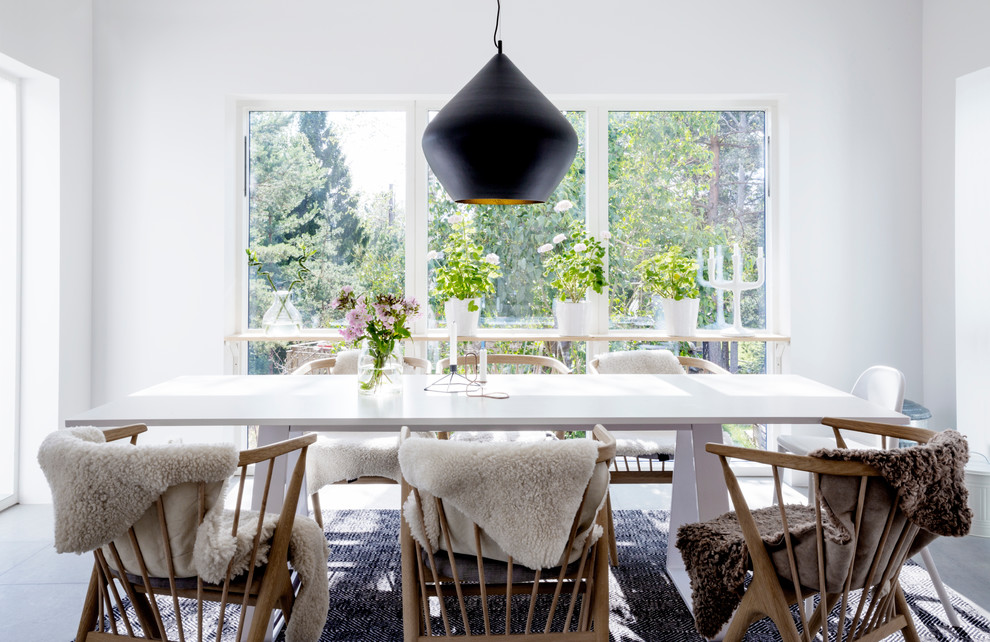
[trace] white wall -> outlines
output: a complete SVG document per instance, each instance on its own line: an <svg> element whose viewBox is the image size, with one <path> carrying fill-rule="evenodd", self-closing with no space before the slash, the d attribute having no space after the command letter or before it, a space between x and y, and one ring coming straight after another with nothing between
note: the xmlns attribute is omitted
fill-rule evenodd
<svg viewBox="0 0 990 642"><path fill-rule="evenodd" d="M966 259L956 253L957 227L960 223L955 198L956 174L955 159L957 78L990 66L990 45L986 36L986 25L990 24L990 4L980 0L924 0L922 126L922 200L923 334L924 400L934 415L932 425L936 427L956 427L957 381L974 376L984 391L987 386L986 364L977 372L961 372L957 364L957 322L968 323L964 316L957 315L970 307L967 302L956 300L956 262ZM961 413L958 418L958 428L970 437L982 430L983 420L977 426L964 424ZM977 257L973 257L968 269L976 269ZM963 292L976 295L981 303L984 298L980 292ZM980 319L988 317L985 309L978 314ZM976 346L960 346L965 351Z"/></svg>
<svg viewBox="0 0 990 642"><path fill-rule="evenodd" d="M846 388L871 363L887 363L906 371L909 396L917 397L921 387L921 311L919 249L921 1L885 0L808 3L774 0L746 4L725 0L696 3L620 0L604 5L598 0L503 2L503 38L507 55L547 94L754 94L779 96L786 139L780 142L786 163L775 178L786 183L785 200L778 204L790 246L792 370ZM456 0L358 2L233 0L138 3L128 0L96 0L94 18L96 145L94 240L94 403L110 399L174 375L221 372L223 320L225 177L235 150L225 142L225 99L235 94L453 94L492 54L493 3Z"/></svg>
<svg viewBox="0 0 990 642"><path fill-rule="evenodd" d="M20 501L27 503L49 501L48 487L36 463L36 453L43 436L59 427L64 417L89 407L90 397L92 138L92 12L89 0L0 0L0 64L7 72L21 79L24 99L23 161L22 316L19 483Z"/></svg>

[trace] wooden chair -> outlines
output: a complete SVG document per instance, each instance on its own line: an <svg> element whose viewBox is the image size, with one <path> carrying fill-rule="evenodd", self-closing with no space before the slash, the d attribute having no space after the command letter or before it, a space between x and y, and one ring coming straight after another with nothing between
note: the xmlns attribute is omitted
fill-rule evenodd
<svg viewBox="0 0 990 642"><path fill-rule="evenodd" d="M900 412L903 405L906 383L904 375L897 369L887 366L878 365L866 369L857 379L851 391L854 395ZM830 436L800 435L790 434L778 437L778 451L804 455L821 448L837 448L835 437ZM927 547L918 552L928 573L948 619L952 625L957 627L963 626L954 609L931 553ZM867 448L888 445L878 438L867 439L869 443L858 443L857 437L862 440L863 436L854 434L841 436L850 448ZM814 487L809 481L809 500L813 501ZM899 444L893 442L894 448Z"/></svg>
<svg viewBox="0 0 990 642"><path fill-rule="evenodd" d="M908 642L919 640L898 579L902 565L912 553L935 537L906 518L898 503L898 494L871 465L857 461L838 461L708 443L705 449L719 457L754 575L726 631L725 641L742 640L750 624L766 616L772 619L785 642L811 641L822 628L824 639L875 641L900 631ZM778 504L766 509L751 511L729 463L730 457L771 465ZM922 429L839 419L826 419L822 422L833 428L838 444L845 446L838 429L857 431L867 436L885 436L925 443L937 433ZM803 470L813 475L820 491L811 507L784 504L780 469ZM780 544L766 546L757 524L757 518L765 523L768 515L779 520L783 531L789 533ZM823 534L840 522L850 528L851 542L839 545ZM801 602L817 594L824 597L809 619ZM828 632L828 613L842 601L837 628ZM863 589L852 617L846 615L852 594ZM790 607L797 603L801 630L796 627ZM797 525L803 518L810 525L802 535ZM824 513L824 504L836 517L831 519ZM720 575L727 572L723 565L714 571ZM681 534L677 544L684 554ZM803 508L810 512L795 514Z"/></svg>
<svg viewBox="0 0 990 642"><path fill-rule="evenodd" d="M333 370L336 365L337 360L336 356L313 360L303 364L289 373L293 375L314 374L318 374L325 375L334 374ZM417 374L429 374L433 370L429 360L416 357L404 356L403 360L407 370ZM355 372L347 374L356 374L356 370Z"/></svg>
<svg viewBox="0 0 990 642"><path fill-rule="evenodd" d="M387 433L364 432L360 433L346 432L339 432L330 437L320 437L317 445L309 451L309 468L311 472L320 466L316 458L337 455L332 445L344 440L350 443L364 443L373 444L367 440L391 438L396 440L395 448L397 457L397 436L395 432ZM380 474L362 474L352 479L341 479L330 482L315 479L314 475L310 474L307 487L316 522L322 527L323 523L319 491L329 483L362 483L395 484L399 481ZM315 359L303 364L288 374L294 375L332 375L337 362L337 356ZM432 369L429 360L415 357L403 356L407 370L419 374L429 374ZM397 458L394 463L394 470L398 470ZM356 374L356 361L355 370L346 374Z"/></svg>
<svg viewBox="0 0 990 642"><path fill-rule="evenodd" d="M238 504L233 508L232 536L236 538L239 530L254 534L248 558L248 571L233 578L229 567L222 583L208 583L201 578L176 576L173 552L177 523L194 518L194 525L202 524L208 506L224 498L219 496L220 484L201 482L173 486L158 498L142 519L130 527L125 535L94 551L95 562L76 638L78 642L118 639L165 639L166 628L155 595L170 596L180 641L184 641L194 626L196 640L219 638L224 627L228 604L241 606L235 638L258 642L265 639L272 610L278 608L290 620L295 597L287 561L289 543L296 514L295 509L305 472L306 448L316 440L315 434L297 438L242 452L237 463L239 469ZM256 518L242 517L241 505L248 466L268 462L269 477L265 480L255 479L256 484L264 483L261 513L271 497L271 471L277 459L286 457L291 453L299 453L283 498L283 506L267 552L267 563L257 566L262 544ZM136 445L138 435L147 430L143 424L103 431L108 442L128 438ZM218 632L203 631L204 602L219 602ZM179 598L196 600L196 623L183 621ZM133 605L134 621L124 615L122 625L115 622L113 610L125 615L123 596ZM148 567L164 559L168 572L162 577L152 575ZM255 607L249 630L244 630L248 606ZM198 500L182 505L191 491ZM143 636L135 635L139 627Z"/></svg>
<svg viewBox="0 0 990 642"><path fill-rule="evenodd" d="M688 374L731 374L729 371L715 363L704 359L677 355L679 356L675 357ZM600 374L599 369L600 361L600 357L595 357L589 362L588 369L588 374Z"/></svg>
<svg viewBox="0 0 990 642"><path fill-rule="evenodd" d="M562 362L552 357L537 355L487 354L487 362L489 366L495 366L494 371L504 373L562 374L570 374L571 370ZM464 367L470 373L476 372L478 363L478 356L472 353L458 356L458 366ZM449 358L444 358L437 363L437 373L445 373L449 368Z"/></svg>
<svg viewBox="0 0 990 642"><path fill-rule="evenodd" d="M608 462L614 454L615 441L603 427L597 426L592 433L598 443L595 469L586 485L576 490L582 499L569 522L569 536L551 568L528 568L503 551L506 542L497 540L448 500L427 494L407 481L406 452L400 450L403 467L402 497L405 510L400 536L402 564L404 642L424 642L431 639L466 636L485 641L501 640L607 642L609 620L607 546L602 536L593 544L587 535L605 524L603 506L608 484ZM410 524L421 533L427 533L424 500L434 507L439 529L438 550L423 546L413 534ZM535 455L528 453L505 458L508 466L518 465L520 475L531 475ZM581 445L573 441L549 441L540 446L553 450ZM436 449L456 448L465 444L440 440L431 440ZM521 453L527 447L517 442L500 445L520 448ZM442 625L430 620L437 612L438 605ZM405 445L410 433L404 427L401 437ZM495 444L472 444L476 448L499 447ZM513 497L503 498L512 507ZM502 469L492 477L503 477ZM472 475L485 473L473 470Z"/></svg>
<svg viewBox="0 0 990 642"><path fill-rule="evenodd" d="M672 483L673 472L669 464L673 459L673 454L676 438L676 431L633 431L613 433L617 441L617 453L613 461L611 473L611 484L663 484ZM714 363L703 359L677 355L673 355L686 373L713 374L730 374L729 371ZM609 554L613 565L618 565L618 551L609 499L607 533L609 544ZM601 362L600 357L594 357L588 364L588 374L601 374L599 369ZM644 452L647 444L658 444L657 450L663 452ZM662 370L653 374L663 374ZM645 446L637 447L645 441Z"/></svg>

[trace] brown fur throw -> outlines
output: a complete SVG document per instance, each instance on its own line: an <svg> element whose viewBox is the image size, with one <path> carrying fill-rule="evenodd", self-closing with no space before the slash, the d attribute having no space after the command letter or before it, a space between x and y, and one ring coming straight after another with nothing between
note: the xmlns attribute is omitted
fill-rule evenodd
<svg viewBox="0 0 990 642"><path fill-rule="evenodd" d="M921 528L942 536L963 536L969 533L973 515L969 506L964 467L970 457L966 437L954 430L946 430L936 434L927 444L906 448L887 450L822 449L812 452L810 456L831 460L863 462L876 468L884 479L897 491L899 506L909 520Z"/></svg>
<svg viewBox="0 0 990 642"><path fill-rule="evenodd" d="M707 522L684 525L677 530L677 547L682 554L690 579L694 617L698 632L709 639L715 637L734 612L743 595L749 557L740 525L734 512L729 512ZM751 511L764 541L769 547L776 548L782 546L784 532L778 507L773 506ZM815 531L815 509L811 506L789 504L786 508L790 530L794 537ZM838 543L848 541L848 534L825 523L826 536Z"/></svg>
<svg viewBox="0 0 990 642"><path fill-rule="evenodd" d="M928 444L886 451L877 450L822 449L810 455L826 459L864 462L874 467L897 494L898 505L907 519L923 529L914 548L919 548L933 537L928 531L939 535L960 536L968 533L972 519L964 477L964 466L969 457L966 439L956 431L945 431L935 436ZM691 581L693 611L698 632L707 637L714 637L730 619L743 594L749 559L741 529L733 511L708 522L684 525L678 531L676 544L682 555ZM783 546L783 530L778 506L751 511L765 544L772 554ZM797 540L815 530L815 512L812 506L788 505L786 509L791 536ZM823 494L825 540L842 546L850 540L850 535L841 518L833 514L827 494Z"/></svg>

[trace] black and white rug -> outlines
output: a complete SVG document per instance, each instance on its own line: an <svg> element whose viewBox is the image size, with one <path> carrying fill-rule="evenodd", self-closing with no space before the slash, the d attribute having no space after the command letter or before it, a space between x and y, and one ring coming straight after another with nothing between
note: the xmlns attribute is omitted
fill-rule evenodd
<svg viewBox="0 0 990 642"><path fill-rule="evenodd" d="M324 518L330 551L330 612L321 642L396 642L402 640L400 564L398 540L399 512L387 511L328 511ZM621 565L611 569L610 586L611 616L609 626L611 640L615 642L676 642L705 640L694 630L693 619L664 570L668 523L667 511L615 511L615 525ZM923 640L990 640L990 621L968 600L949 589L953 604L964 625L963 631L951 628L924 568L911 563L902 571L902 586L913 610L917 629ZM775 628L768 619L755 624L750 628L747 641L780 641Z"/></svg>
<svg viewBox="0 0 990 642"><path fill-rule="evenodd" d="M330 587L329 614L320 642L402 642L401 583L398 510L354 510L350 511L325 511L324 520L330 552L328 570ZM610 638L613 642L675 642L704 640L694 631L693 619L664 571L668 513L664 511L615 511L615 522L621 566L612 569L609 586L611 607ZM912 562L902 570L901 581L921 638L927 641L990 641L990 621L981 610L964 597L948 589L955 609L964 626L961 630L950 626L925 570ZM753 624L749 631L746 641L772 642L781 640L769 619ZM170 603L160 600L164 618L171 611Z"/></svg>

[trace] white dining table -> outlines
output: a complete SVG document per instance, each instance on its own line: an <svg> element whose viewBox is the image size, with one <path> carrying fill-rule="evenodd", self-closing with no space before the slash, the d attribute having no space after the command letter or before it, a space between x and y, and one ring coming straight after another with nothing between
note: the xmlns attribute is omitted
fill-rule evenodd
<svg viewBox="0 0 990 642"><path fill-rule="evenodd" d="M397 431L403 425L415 430L582 430L600 423L610 430L677 430L668 542L674 542L679 525L713 518L729 510L728 496L718 458L704 451L706 442L722 442L722 424L815 424L826 416L907 424L907 417L837 389L798 375L568 375L564 376L490 375L485 391L508 394L502 399L425 391L426 387L438 379L437 375L404 375L402 393L387 397L359 396L355 376L231 376L181 376L68 418L66 426L91 425L100 427L138 423L154 426L259 426L259 446L309 431ZM668 545L667 572L690 608L690 584L678 549ZM285 469L273 471L273 483L284 483Z"/></svg>

